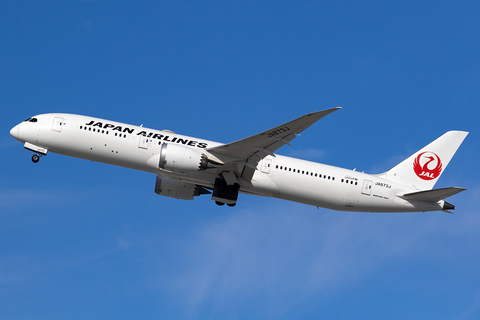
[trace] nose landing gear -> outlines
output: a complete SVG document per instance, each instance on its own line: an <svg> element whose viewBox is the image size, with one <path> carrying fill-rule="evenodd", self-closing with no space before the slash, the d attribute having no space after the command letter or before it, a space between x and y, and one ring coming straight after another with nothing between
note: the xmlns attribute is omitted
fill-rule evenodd
<svg viewBox="0 0 480 320"><path fill-rule="evenodd" d="M48 150L45 148L38 146L35 145L28 142L25 142L24 148L31 151L35 152L35 153L32 157L32 162L37 163L39 162L41 156L43 155L47 155Z"/></svg>

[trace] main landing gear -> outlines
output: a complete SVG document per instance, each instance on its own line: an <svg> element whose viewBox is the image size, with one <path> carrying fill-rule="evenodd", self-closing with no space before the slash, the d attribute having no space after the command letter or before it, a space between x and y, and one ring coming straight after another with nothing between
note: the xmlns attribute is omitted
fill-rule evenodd
<svg viewBox="0 0 480 320"><path fill-rule="evenodd" d="M226 204L224 202L216 201L215 202L218 206L222 206ZM231 203L227 204L229 207L233 207L237 204L235 203Z"/></svg>
<svg viewBox="0 0 480 320"><path fill-rule="evenodd" d="M215 200L216 205L222 206L226 204L230 207L234 207L237 201L239 188L240 187L238 183L234 183L233 185L228 185L224 178L216 178L213 189L212 200Z"/></svg>

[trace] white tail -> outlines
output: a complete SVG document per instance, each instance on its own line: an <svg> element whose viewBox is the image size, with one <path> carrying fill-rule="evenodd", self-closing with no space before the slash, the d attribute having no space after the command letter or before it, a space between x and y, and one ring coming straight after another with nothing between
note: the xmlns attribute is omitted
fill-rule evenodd
<svg viewBox="0 0 480 320"><path fill-rule="evenodd" d="M429 190L433 188L455 153L469 132L459 131L449 131L414 154L382 175L380 175L386 179L414 187L419 190Z"/></svg>

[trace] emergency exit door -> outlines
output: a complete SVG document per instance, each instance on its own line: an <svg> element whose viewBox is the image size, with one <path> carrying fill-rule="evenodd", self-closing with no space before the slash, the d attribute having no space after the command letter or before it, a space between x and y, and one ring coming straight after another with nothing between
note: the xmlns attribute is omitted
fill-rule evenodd
<svg viewBox="0 0 480 320"><path fill-rule="evenodd" d="M261 168L261 172L266 173L268 174L270 171L271 163L272 161L273 160L264 158L262 161Z"/></svg>

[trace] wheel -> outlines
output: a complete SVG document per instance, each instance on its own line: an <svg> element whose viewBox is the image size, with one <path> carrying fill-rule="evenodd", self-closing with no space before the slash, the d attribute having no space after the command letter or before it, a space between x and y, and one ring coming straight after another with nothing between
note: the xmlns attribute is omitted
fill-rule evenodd
<svg viewBox="0 0 480 320"><path fill-rule="evenodd" d="M237 204L235 203L231 204L226 204L230 207L233 207Z"/></svg>
<svg viewBox="0 0 480 320"><path fill-rule="evenodd" d="M34 163L38 163L40 159L40 156L36 154L32 156L32 160Z"/></svg>
<svg viewBox="0 0 480 320"><path fill-rule="evenodd" d="M223 206L225 203L217 201L215 201L216 204L220 206Z"/></svg>

